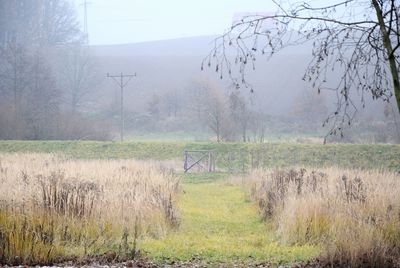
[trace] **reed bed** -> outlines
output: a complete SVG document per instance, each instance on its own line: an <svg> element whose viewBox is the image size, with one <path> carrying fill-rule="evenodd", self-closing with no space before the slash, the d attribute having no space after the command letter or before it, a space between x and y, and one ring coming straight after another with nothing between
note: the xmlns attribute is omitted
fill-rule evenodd
<svg viewBox="0 0 400 268"><path fill-rule="evenodd" d="M164 236L168 230L177 226L179 222L174 200L179 189L179 181L172 171L153 163L128 160L74 160L47 154L1 154L0 162L0 264L41 264L57 262L73 257L108 255L108 259L119 259L134 258L139 252L141 238L146 236L159 237Z"/></svg>
<svg viewBox="0 0 400 268"><path fill-rule="evenodd" d="M283 243L299 245L311 244L320 245L323 250L322 260L333 266L360 267L400 267L400 175L395 173L374 171L346 170L334 168L316 170L306 169L299 169L267 171L258 170L242 179L243 186L249 191L250 198L257 203L262 216L276 231L277 239Z"/></svg>

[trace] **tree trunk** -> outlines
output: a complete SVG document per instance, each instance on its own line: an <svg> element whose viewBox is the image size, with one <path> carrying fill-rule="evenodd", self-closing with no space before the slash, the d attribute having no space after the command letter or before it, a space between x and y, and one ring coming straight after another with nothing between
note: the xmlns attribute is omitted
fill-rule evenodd
<svg viewBox="0 0 400 268"><path fill-rule="evenodd" d="M372 0L372 3L375 9L377 16L378 21L382 35L384 47L385 47L388 57L388 62L389 64L392 77L395 99L396 97L397 107L400 114L400 87L398 69L393 52L392 44L388 33L385 27L385 24L382 13L382 10L377 0Z"/></svg>

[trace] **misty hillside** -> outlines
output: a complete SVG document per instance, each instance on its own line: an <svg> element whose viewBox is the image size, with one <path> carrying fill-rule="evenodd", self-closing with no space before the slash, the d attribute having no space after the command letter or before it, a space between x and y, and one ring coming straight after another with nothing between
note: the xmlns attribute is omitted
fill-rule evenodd
<svg viewBox="0 0 400 268"><path fill-rule="evenodd" d="M137 77L128 86L126 92L127 109L134 110L141 109L146 104L146 100L153 94L160 94L169 90L184 91L191 87L192 81L200 78L218 81L222 88L229 88L232 82L228 79L220 80L219 76L212 70L206 67L202 72L200 68L202 61L213 47L213 41L217 36L203 36L186 38L147 42L132 44L106 45L99 45L90 47L93 54L98 62L98 72L102 82L99 89L105 101L110 101L115 94L116 86L111 80L106 80L106 73L118 74L122 72L126 74L137 73ZM268 61L266 57L260 56L257 61L256 70L247 72L248 82L254 87L254 94L247 88L241 88L242 92L248 97L257 110L273 115L285 115L290 114L295 98L302 94L302 92L312 90L310 84L301 80L310 58L311 46L304 45L292 49L288 48L278 53ZM322 92L327 101L327 105L333 109L336 103L336 95L331 92ZM376 109L382 111L380 103L370 103L362 113L371 113L376 115Z"/></svg>
<svg viewBox="0 0 400 268"><path fill-rule="evenodd" d="M220 0L187 1L81 0L0 0L0 267L200 267L400 267L400 33L400 0L286 1L242 1Z"/></svg>
<svg viewBox="0 0 400 268"><path fill-rule="evenodd" d="M120 57L145 56L195 56L204 55L208 52L209 48L213 41L218 36L201 36L197 37L193 37L178 39L164 40L129 44L107 45L94 45L91 47L95 56Z"/></svg>
<svg viewBox="0 0 400 268"><path fill-rule="evenodd" d="M320 138L326 135L330 126L322 130L321 125L339 107L337 98L343 96L334 90L322 91L319 96L316 89L302 80L311 60L312 48L311 42L276 50L272 58L260 54L266 44L260 40L254 45L249 38L242 42L258 54L245 71L246 87L241 82L240 65L234 64L240 50L235 44L225 47L224 53L215 58L212 51L218 44L219 37L214 35L111 45L88 45L88 36L80 31L72 16L73 9L69 9L71 20L62 25L67 31L50 31L39 23L43 14L39 12L41 3L18 7L11 3L5 5L3 22L4 34L0 36L0 61L0 109L0 139L82 139L107 140L114 139L125 131L128 136L155 134L180 133L195 139L225 141L259 141L282 136L297 137L302 135ZM351 143L362 140L382 141L393 140L393 133L400 134L400 129L390 130L396 126L393 114L394 109L378 101L372 104L371 94L366 94L366 109L360 109L360 93L353 89L349 95L358 109L356 123L353 129L361 133L370 133L362 138L357 134L349 135ZM333 88L339 85L342 73L340 69L326 74L327 85ZM217 69L215 59L225 58L232 64L232 77L219 61ZM66 10L60 6L52 11L55 18L64 14ZM377 140L374 136L377 129L390 129ZM26 13L16 14L7 11L25 9ZM119 74L130 75L131 79L120 79ZM289 35L296 39L300 36L293 30ZM37 29L30 32L28 25L36 25ZM20 16L33 13L22 21ZM121 83L125 87L121 96ZM349 113L353 117L354 106ZM47 22L56 23L55 19ZM375 122L372 128L370 122Z"/></svg>
<svg viewBox="0 0 400 268"><path fill-rule="evenodd" d="M144 104L143 100L152 94L174 89L179 91L184 90L191 86L191 81L200 77L207 79L219 81L222 88L230 87L231 81L227 79L221 80L211 69L205 68L205 72L200 70L201 62L212 48L214 36L207 37L197 37L160 41L132 44L94 46L90 47L99 62L99 73L106 77L106 73L137 73L138 77L128 87L126 94L127 103L131 103L131 109ZM288 110L292 104L294 96L298 95L300 91L306 89L308 85L301 80L308 58L306 52L302 53L297 50L297 54L292 52L288 54L279 54L268 62L266 58L260 58L256 71L248 73L249 82L253 85L255 92L249 95L249 89L243 88L243 93L247 94L260 109L271 114L281 114ZM113 82L104 80L101 86L103 92L110 95L115 88Z"/></svg>

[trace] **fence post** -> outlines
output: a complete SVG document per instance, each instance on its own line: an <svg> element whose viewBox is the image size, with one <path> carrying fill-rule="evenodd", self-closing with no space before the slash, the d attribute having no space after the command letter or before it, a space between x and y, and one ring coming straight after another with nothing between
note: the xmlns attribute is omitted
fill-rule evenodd
<svg viewBox="0 0 400 268"><path fill-rule="evenodd" d="M228 152L228 172L231 173L232 171L231 162L232 160L231 157L232 159L231 152Z"/></svg>
<svg viewBox="0 0 400 268"><path fill-rule="evenodd" d="M251 170L254 170L254 150L253 150L249 153L251 153Z"/></svg>
<svg viewBox="0 0 400 268"><path fill-rule="evenodd" d="M184 154L184 170L185 174L187 171L187 167L188 163L187 164L188 159L187 154L188 153L185 149Z"/></svg>
<svg viewBox="0 0 400 268"><path fill-rule="evenodd" d="M215 164L216 160L216 156L213 152L212 154L212 166L213 172L215 172L215 168L216 162Z"/></svg>
<svg viewBox="0 0 400 268"><path fill-rule="evenodd" d="M242 150L240 151L240 155L242 162L242 173L245 173L245 160L246 160L244 155L244 151Z"/></svg>
<svg viewBox="0 0 400 268"><path fill-rule="evenodd" d="M209 172L213 171L211 169L212 164L211 163L211 153L209 150L208 155L208 172Z"/></svg>

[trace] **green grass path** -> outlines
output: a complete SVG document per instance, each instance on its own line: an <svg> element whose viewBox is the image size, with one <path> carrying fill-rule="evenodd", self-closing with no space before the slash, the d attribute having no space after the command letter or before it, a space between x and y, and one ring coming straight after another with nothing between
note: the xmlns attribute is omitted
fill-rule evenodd
<svg viewBox="0 0 400 268"><path fill-rule="evenodd" d="M176 260L185 261L189 260L194 256L211 263L220 262L228 263L233 262L246 262L250 263L268 261L273 263L290 262L307 259L318 254L318 249L310 246L283 246L273 241L273 235L268 230L267 226L261 220L253 203L248 200L245 193L238 187L221 180L210 182L210 176L192 175L184 177L183 190L178 200L178 204L181 214L181 226L175 231L171 232L165 237L161 239L150 239L142 241L141 247L152 259L164 262L170 260ZM223 176L219 175L219 180Z"/></svg>

